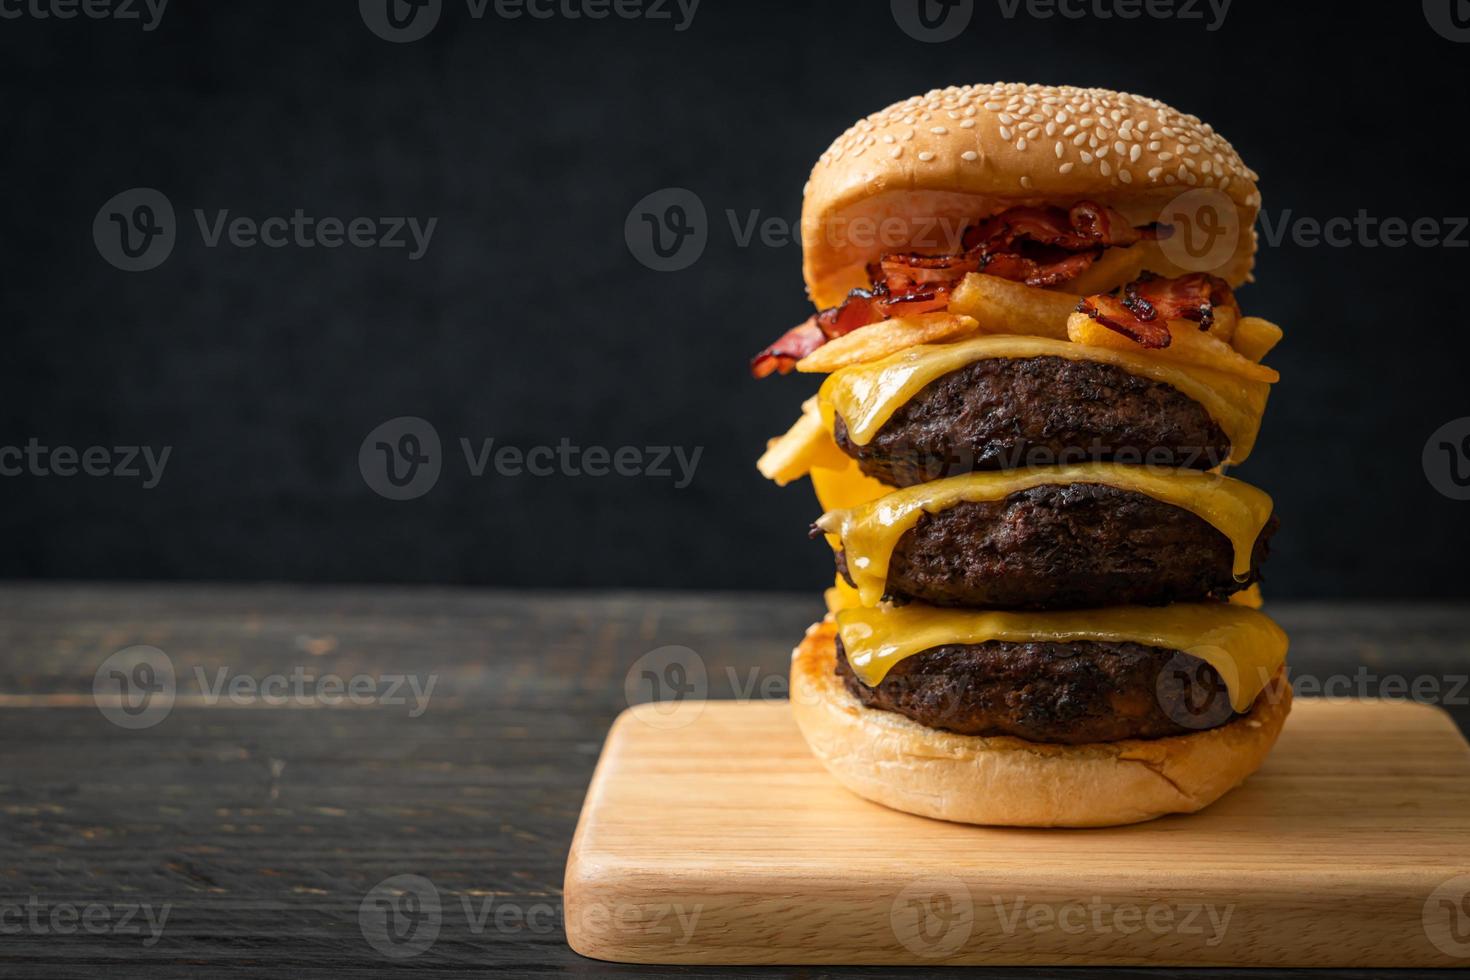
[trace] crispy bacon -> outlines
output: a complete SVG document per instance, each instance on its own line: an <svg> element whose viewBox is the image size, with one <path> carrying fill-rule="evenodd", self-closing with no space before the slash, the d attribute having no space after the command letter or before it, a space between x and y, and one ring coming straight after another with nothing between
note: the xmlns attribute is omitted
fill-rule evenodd
<svg viewBox="0 0 1470 980"><path fill-rule="evenodd" d="M869 268L870 279L875 284L881 284L890 294L899 295L913 291L917 287L930 285L955 286L966 274L980 270L983 260L980 254L974 251L959 254L927 256L908 253L892 253L884 255L878 264Z"/></svg>
<svg viewBox="0 0 1470 980"><path fill-rule="evenodd" d="M757 354L750 363L753 377L762 378L774 373L788 374L798 361L826 342L858 328L886 318L890 315L881 301L879 290L871 291L853 289L841 305L821 311L786 332L774 343Z"/></svg>
<svg viewBox="0 0 1470 980"><path fill-rule="evenodd" d="M1172 343L1167 321L1181 319L1196 322L1201 330L1208 330L1213 323L1216 306L1233 306L1235 302L1229 283L1203 272L1167 280L1146 271L1139 279L1112 293L1089 296L1079 302L1077 309L1109 328L1128 337L1146 348L1159 349L1167 347Z"/></svg>
<svg viewBox="0 0 1470 980"><path fill-rule="evenodd" d="M887 297L874 304L884 319L903 316L911 316L947 308L951 290L950 286L932 286L925 288L917 288L901 295Z"/></svg>
<svg viewBox="0 0 1470 980"><path fill-rule="evenodd" d="M1084 272L1101 256L1102 248L1073 253L1057 250L1057 257L1047 260L1025 256L1012 252L998 253L987 257L981 269L987 274L1041 288L1057 285L1069 281Z"/></svg>
<svg viewBox="0 0 1470 980"><path fill-rule="evenodd" d="M879 292L854 289L839 306L822 311L813 318L824 336L824 340L841 336L853 330L884 318L878 307L880 297Z"/></svg>
<svg viewBox="0 0 1470 980"><path fill-rule="evenodd" d="M814 315L806 321L790 329L772 344L757 354L751 361L751 373L756 378L762 378L776 372L788 374L798 361L825 343L828 338L816 323L818 316Z"/></svg>
<svg viewBox="0 0 1470 980"><path fill-rule="evenodd" d="M1125 247L1158 235L1158 223L1133 228L1119 212L1091 201L1081 201L1068 210L1056 207L1015 207L967 229L962 242L967 249L980 247L988 254L1010 250L1022 240L1040 245L1052 246L1069 251L1080 251L1099 247Z"/></svg>
<svg viewBox="0 0 1470 980"><path fill-rule="evenodd" d="M1059 285L1078 277L1096 261L1107 247L1125 247L1166 232L1157 223L1133 228L1121 213L1091 201L1080 201L1070 209L1041 206L1014 207L965 230L960 253L935 255L888 253L867 267L871 290L853 290L841 305L824 310L789 331L753 359L751 369L755 377L791 371L796 361L827 341L879 320L943 309L948 305L949 295L966 274L978 271L1041 288Z"/></svg>

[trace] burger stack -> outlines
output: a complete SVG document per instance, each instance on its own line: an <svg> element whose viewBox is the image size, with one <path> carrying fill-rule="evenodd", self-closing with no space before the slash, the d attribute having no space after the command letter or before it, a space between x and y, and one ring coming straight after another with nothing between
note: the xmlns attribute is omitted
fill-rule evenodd
<svg viewBox="0 0 1470 980"><path fill-rule="evenodd" d="M823 511L812 532L832 548L837 571L825 619L812 627L792 657L792 710L815 755L853 792L900 810L961 822L1033 826L1103 826L1201 809L1249 777L1272 747L1290 709L1285 633L1260 610L1256 580L1276 523L1267 494L1224 473L1250 453L1276 372L1260 363L1282 334L1271 322L1243 315L1234 291L1250 279L1260 198L1255 175L1213 128L1156 100L1104 90L1002 83L935 90L859 120L821 156L804 191L804 278L817 312L755 356L755 376L798 371L827 376L790 431L771 442L758 467L779 485L809 476Z"/></svg>

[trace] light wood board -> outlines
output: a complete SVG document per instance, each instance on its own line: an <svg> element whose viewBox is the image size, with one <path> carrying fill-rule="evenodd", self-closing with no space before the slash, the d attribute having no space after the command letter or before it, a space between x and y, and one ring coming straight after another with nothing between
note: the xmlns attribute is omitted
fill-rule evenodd
<svg viewBox="0 0 1470 980"><path fill-rule="evenodd" d="M889 810L846 792L810 756L785 703L685 702L674 712L646 704L626 712L613 725L587 796L565 873L565 917L569 944L587 957L635 963L1354 966L1470 966L1470 749L1444 712L1408 702L1298 700L1275 752L1246 784L1201 813L1116 829L1060 830L982 828L938 822Z"/></svg>

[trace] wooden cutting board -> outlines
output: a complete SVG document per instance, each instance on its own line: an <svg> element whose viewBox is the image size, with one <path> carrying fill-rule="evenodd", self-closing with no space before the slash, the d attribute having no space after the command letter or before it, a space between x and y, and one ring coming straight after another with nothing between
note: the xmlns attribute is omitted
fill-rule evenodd
<svg viewBox="0 0 1470 980"><path fill-rule="evenodd" d="M934 821L886 809L846 792L811 758L784 703L687 702L630 709L614 723L588 793L566 868L565 917L569 945L585 956L632 963L783 964L1167 965L1317 967L1470 966L1470 749L1445 713L1420 704L1373 701L1334 703L1299 698L1276 750L1249 782L1201 813L1112 829L1060 830L980 828Z"/></svg>

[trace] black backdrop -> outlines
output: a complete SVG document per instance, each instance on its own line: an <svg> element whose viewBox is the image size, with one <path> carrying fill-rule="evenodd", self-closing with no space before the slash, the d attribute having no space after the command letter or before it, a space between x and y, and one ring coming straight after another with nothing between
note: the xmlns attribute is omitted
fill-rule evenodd
<svg viewBox="0 0 1470 980"><path fill-rule="evenodd" d="M752 469L764 440L789 424L812 379L749 380L748 354L805 314L796 245L741 244L726 215L795 220L809 164L853 118L930 87L996 78L1106 86L1151 94L1212 121L1260 173L1269 218L1434 218L1447 236L1470 207L1463 133L1470 46L1440 35L1418 3L1308 5L1236 0L1217 31L1198 19L1102 19L1089 0L1080 19L982 0L958 39L925 44L900 32L888 3L703 1L685 30L674 20L504 17L449 0L426 38L401 45L373 35L353 2L171 3L153 31L135 21L37 18L30 0L5 0L0 39L6 199L0 319L6 339L0 445L173 447L156 488L126 476L41 476L34 465L0 479L4 576L409 581L545 586L813 588L831 576L825 549L803 535L817 508L804 485L777 491ZM1440 425L1467 415L1466 232L1457 248L1264 244L1245 304L1289 331L1272 362L1283 372L1257 453L1239 474L1273 492L1284 523L1268 573L1272 595L1458 596L1469 586L1470 506L1435 491L1420 456ZM403 248L207 247L191 212L237 216L438 217L427 252L414 262ZM703 447L690 485L654 476L470 475L456 441L462 437L518 446ZM165 262L144 273L115 269L94 244L93 219L111 196L136 186L159 189L177 212L177 243ZM640 264L625 241L625 218L643 196L671 187L691 189L708 212L708 247L687 269L660 273ZM426 418L443 441L438 484L413 500L387 500L364 480L357 454L370 429L401 415Z"/></svg>

